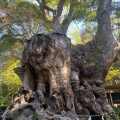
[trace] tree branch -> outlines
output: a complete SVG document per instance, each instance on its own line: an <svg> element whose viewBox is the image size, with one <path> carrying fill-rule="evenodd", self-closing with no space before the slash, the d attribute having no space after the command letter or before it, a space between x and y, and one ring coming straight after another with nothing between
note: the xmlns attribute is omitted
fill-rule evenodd
<svg viewBox="0 0 120 120"><path fill-rule="evenodd" d="M58 20L60 17L62 13L64 4L65 2L65 0L60 0L57 7L57 12L55 18L54 16L54 20Z"/></svg>
<svg viewBox="0 0 120 120"><path fill-rule="evenodd" d="M53 14L57 11L47 6L45 0L37 0L38 3L45 9L52 12Z"/></svg>
<svg viewBox="0 0 120 120"><path fill-rule="evenodd" d="M93 6L96 0L93 0L92 4L90 5Z"/></svg>
<svg viewBox="0 0 120 120"><path fill-rule="evenodd" d="M112 31L120 29L120 27L118 27L113 29L112 30Z"/></svg>
<svg viewBox="0 0 120 120"><path fill-rule="evenodd" d="M50 11L54 14L55 14L55 10L54 10L46 5L46 4L45 0L37 0L37 2L38 2L40 6L40 10L42 11L44 17L44 21L51 22L51 17L49 15L49 11Z"/></svg>
<svg viewBox="0 0 120 120"><path fill-rule="evenodd" d="M73 4L71 2L70 7L70 9L68 14L66 18L63 20L62 24L62 28L64 31L64 33L66 33L68 28L74 17L74 15Z"/></svg>
<svg viewBox="0 0 120 120"><path fill-rule="evenodd" d="M49 11L51 11L54 15L55 13L57 11L51 8L46 5L41 6L43 7Z"/></svg>

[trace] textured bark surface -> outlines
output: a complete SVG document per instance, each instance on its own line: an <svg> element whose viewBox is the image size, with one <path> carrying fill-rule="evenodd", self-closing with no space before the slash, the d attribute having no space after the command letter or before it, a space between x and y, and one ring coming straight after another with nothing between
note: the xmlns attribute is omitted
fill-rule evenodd
<svg viewBox="0 0 120 120"><path fill-rule="evenodd" d="M69 38L68 38L64 35L59 33L53 32L48 35L40 34L35 35L28 41L24 50L23 55L21 62L21 67L15 69L16 73L19 75L22 80L22 86L19 95L14 102L10 105L6 111L3 116L5 117L11 116L7 114L9 114L15 112L16 110L19 111L19 109L24 109L24 107L31 106L33 110L31 111L35 110L38 116L41 117L47 118L51 116L53 117L54 114L61 114L61 112L65 111L69 113L66 113L71 115L70 113L74 114L75 113L74 102L74 97L70 83L70 77L69 77L71 69L70 64L70 59L71 43ZM43 116L38 112L42 111ZM11 117L13 117L12 114Z"/></svg>
<svg viewBox="0 0 120 120"><path fill-rule="evenodd" d="M100 0L97 16L98 20L98 30L95 36L92 41L87 43L84 45L79 45L75 46L71 45L70 39L63 34L55 31L49 34L50 35L38 34L34 35L27 43L23 53L23 56L21 62L21 66L15 69L16 72L20 77L22 81L22 86L19 92L18 97L13 102L7 109L3 115L3 120L7 120L7 118L18 120L22 117L27 120L29 116L32 117L28 119L34 120L38 119L40 120L45 119L55 119L65 120L68 118L71 120L75 120L81 118L81 120L85 120L85 117L79 117L76 115L102 115L105 117L110 117L111 120L115 120L115 115L113 110L107 100L106 93L103 83L104 79L106 76L110 67L113 62L118 50L118 43L114 39L112 35L110 20L110 8L111 0Z"/></svg>
<svg viewBox="0 0 120 120"><path fill-rule="evenodd" d="M74 86L72 83L72 86L74 94L77 93L77 99L75 103L76 109L78 110L77 113L80 114L102 114L105 116L110 115L112 118L112 113L114 114L112 107L109 104L106 97L106 92L104 87L103 82L107 74L110 67L113 62L119 47L117 41L114 40L112 33L110 19L111 0L100 0L99 3L97 15L98 25L98 29L96 35L91 42L88 43L84 45L73 46L72 51L72 56L71 60L72 66L72 70L71 83L73 80ZM79 92L77 88L81 88L81 90Z"/></svg>

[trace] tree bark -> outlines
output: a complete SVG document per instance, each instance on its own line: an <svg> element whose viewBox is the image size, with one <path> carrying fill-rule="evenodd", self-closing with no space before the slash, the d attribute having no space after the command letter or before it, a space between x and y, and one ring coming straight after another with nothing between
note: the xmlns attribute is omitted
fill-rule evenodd
<svg viewBox="0 0 120 120"><path fill-rule="evenodd" d="M55 114L61 114L62 111L71 111L71 114L74 114L75 110L74 105L74 97L70 83L70 78L69 78L71 66L70 65L70 59L71 43L69 38L68 38L64 35L58 32L53 32L48 35L40 34L38 34L32 37L28 42L24 50L21 62L21 67L15 69L16 73L19 75L22 80L22 86L19 92L18 96L15 100L7 109L3 116L3 119L8 119L5 117L10 117L16 119L18 119L14 115L9 113L13 113L18 110L19 111L23 110L20 114L24 113L24 109L26 112L26 107L32 111L32 115L34 115L34 109L38 116L39 117L46 118L50 119ZM29 108L27 107L30 106ZM74 118L75 120L75 115Z"/></svg>
<svg viewBox="0 0 120 120"><path fill-rule="evenodd" d="M112 64L117 53L118 47L117 41L114 40L111 29L110 18L111 0L100 0L99 3L97 15L98 23L98 29L96 35L91 42L86 43L85 45L79 45L75 46L71 45L70 39L63 34L59 32L55 31L47 35L41 34L36 34L28 41L24 50L23 55L21 62L21 66L15 69L16 72L20 77L22 81L22 86L19 92L18 96L12 104L8 107L3 115L3 120L7 120L7 118L10 118L18 120L23 115L26 119L32 115L32 119L36 120L37 119L56 119L58 118L62 120L68 118L71 120L76 120L76 116L79 119L78 115L98 115L106 117L110 117L111 120L115 120L115 113L110 105L107 100L106 93L103 83L106 76L111 65ZM17 111L17 115L13 113Z"/></svg>
<svg viewBox="0 0 120 120"><path fill-rule="evenodd" d="M109 116L110 115L112 120L112 114L114 117L114 112L112 108L109 104L107 100L106 93L103 83L104 80L107 74L110 67L113 62L118 50L118 45L117 41L115 41L113 36L112 33L110 20L111 0L100 0L99 3L97 14L98 24L98 29L96 35L91 42L88 43L84 45L81 45L73 46L72 51L72 67L71 82L73 82L72 86L74 93L77 97L76 98L75 106L78 114L91 114L89 115L96 114L100 114L105 116ZM81 90L77 88L82 88Z"/></svg>

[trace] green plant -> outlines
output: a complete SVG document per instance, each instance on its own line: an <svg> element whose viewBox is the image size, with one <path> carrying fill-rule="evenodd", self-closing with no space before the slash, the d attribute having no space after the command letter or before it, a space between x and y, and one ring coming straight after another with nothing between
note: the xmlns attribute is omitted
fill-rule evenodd
<svg viewBox="0 0 120 120"><path fill-rule="evenodd" d="M0 96L0 114L4 114L3 113L9 104L9 102L7 98L2 96Z"/></svg>
<svg viewBox="0 0 120 120"><path fill-rule="evenodd" d="M120 108L119 107L115 107L113 108L116 114L117 120L120 120Z"/></svg>

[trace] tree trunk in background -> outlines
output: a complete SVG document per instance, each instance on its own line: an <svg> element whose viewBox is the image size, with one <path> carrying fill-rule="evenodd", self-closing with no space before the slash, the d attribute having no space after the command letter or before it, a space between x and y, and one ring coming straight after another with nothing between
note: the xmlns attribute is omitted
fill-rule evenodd
<svg viewBox="0 0 120 120"><path fill-rule="evenodd" d="M92 41L87 43L84 45L71 46L70 39L63 34L55 31L47 35L41 34L34 35L27 43L24 50L23 55L21 62L21 66L15 69L16 72L20 77L22 81L22 86L19 92L18 96L12 104L8 107L3 115L3 120L9 118L16 119L14 120L19 120L20 117L24 117L24 120L31 116L31 120L39 119L40 120L44 118L49 119L56 119L58 118L62 120L68 118L72 120L76 120L76 115L102 115L106 117L110 117L111 120L115 120L114 112L112 108L109 104L106 97L106 92L103 83L103 81L105 78L111 65L112 64L117 53L118 47L117 41L114 40L111 29L110 18L111 0L100 0L99 3L97 15L98 25L98 30L95 36ZM55 114L59 114L57 117Z"/></svg>

